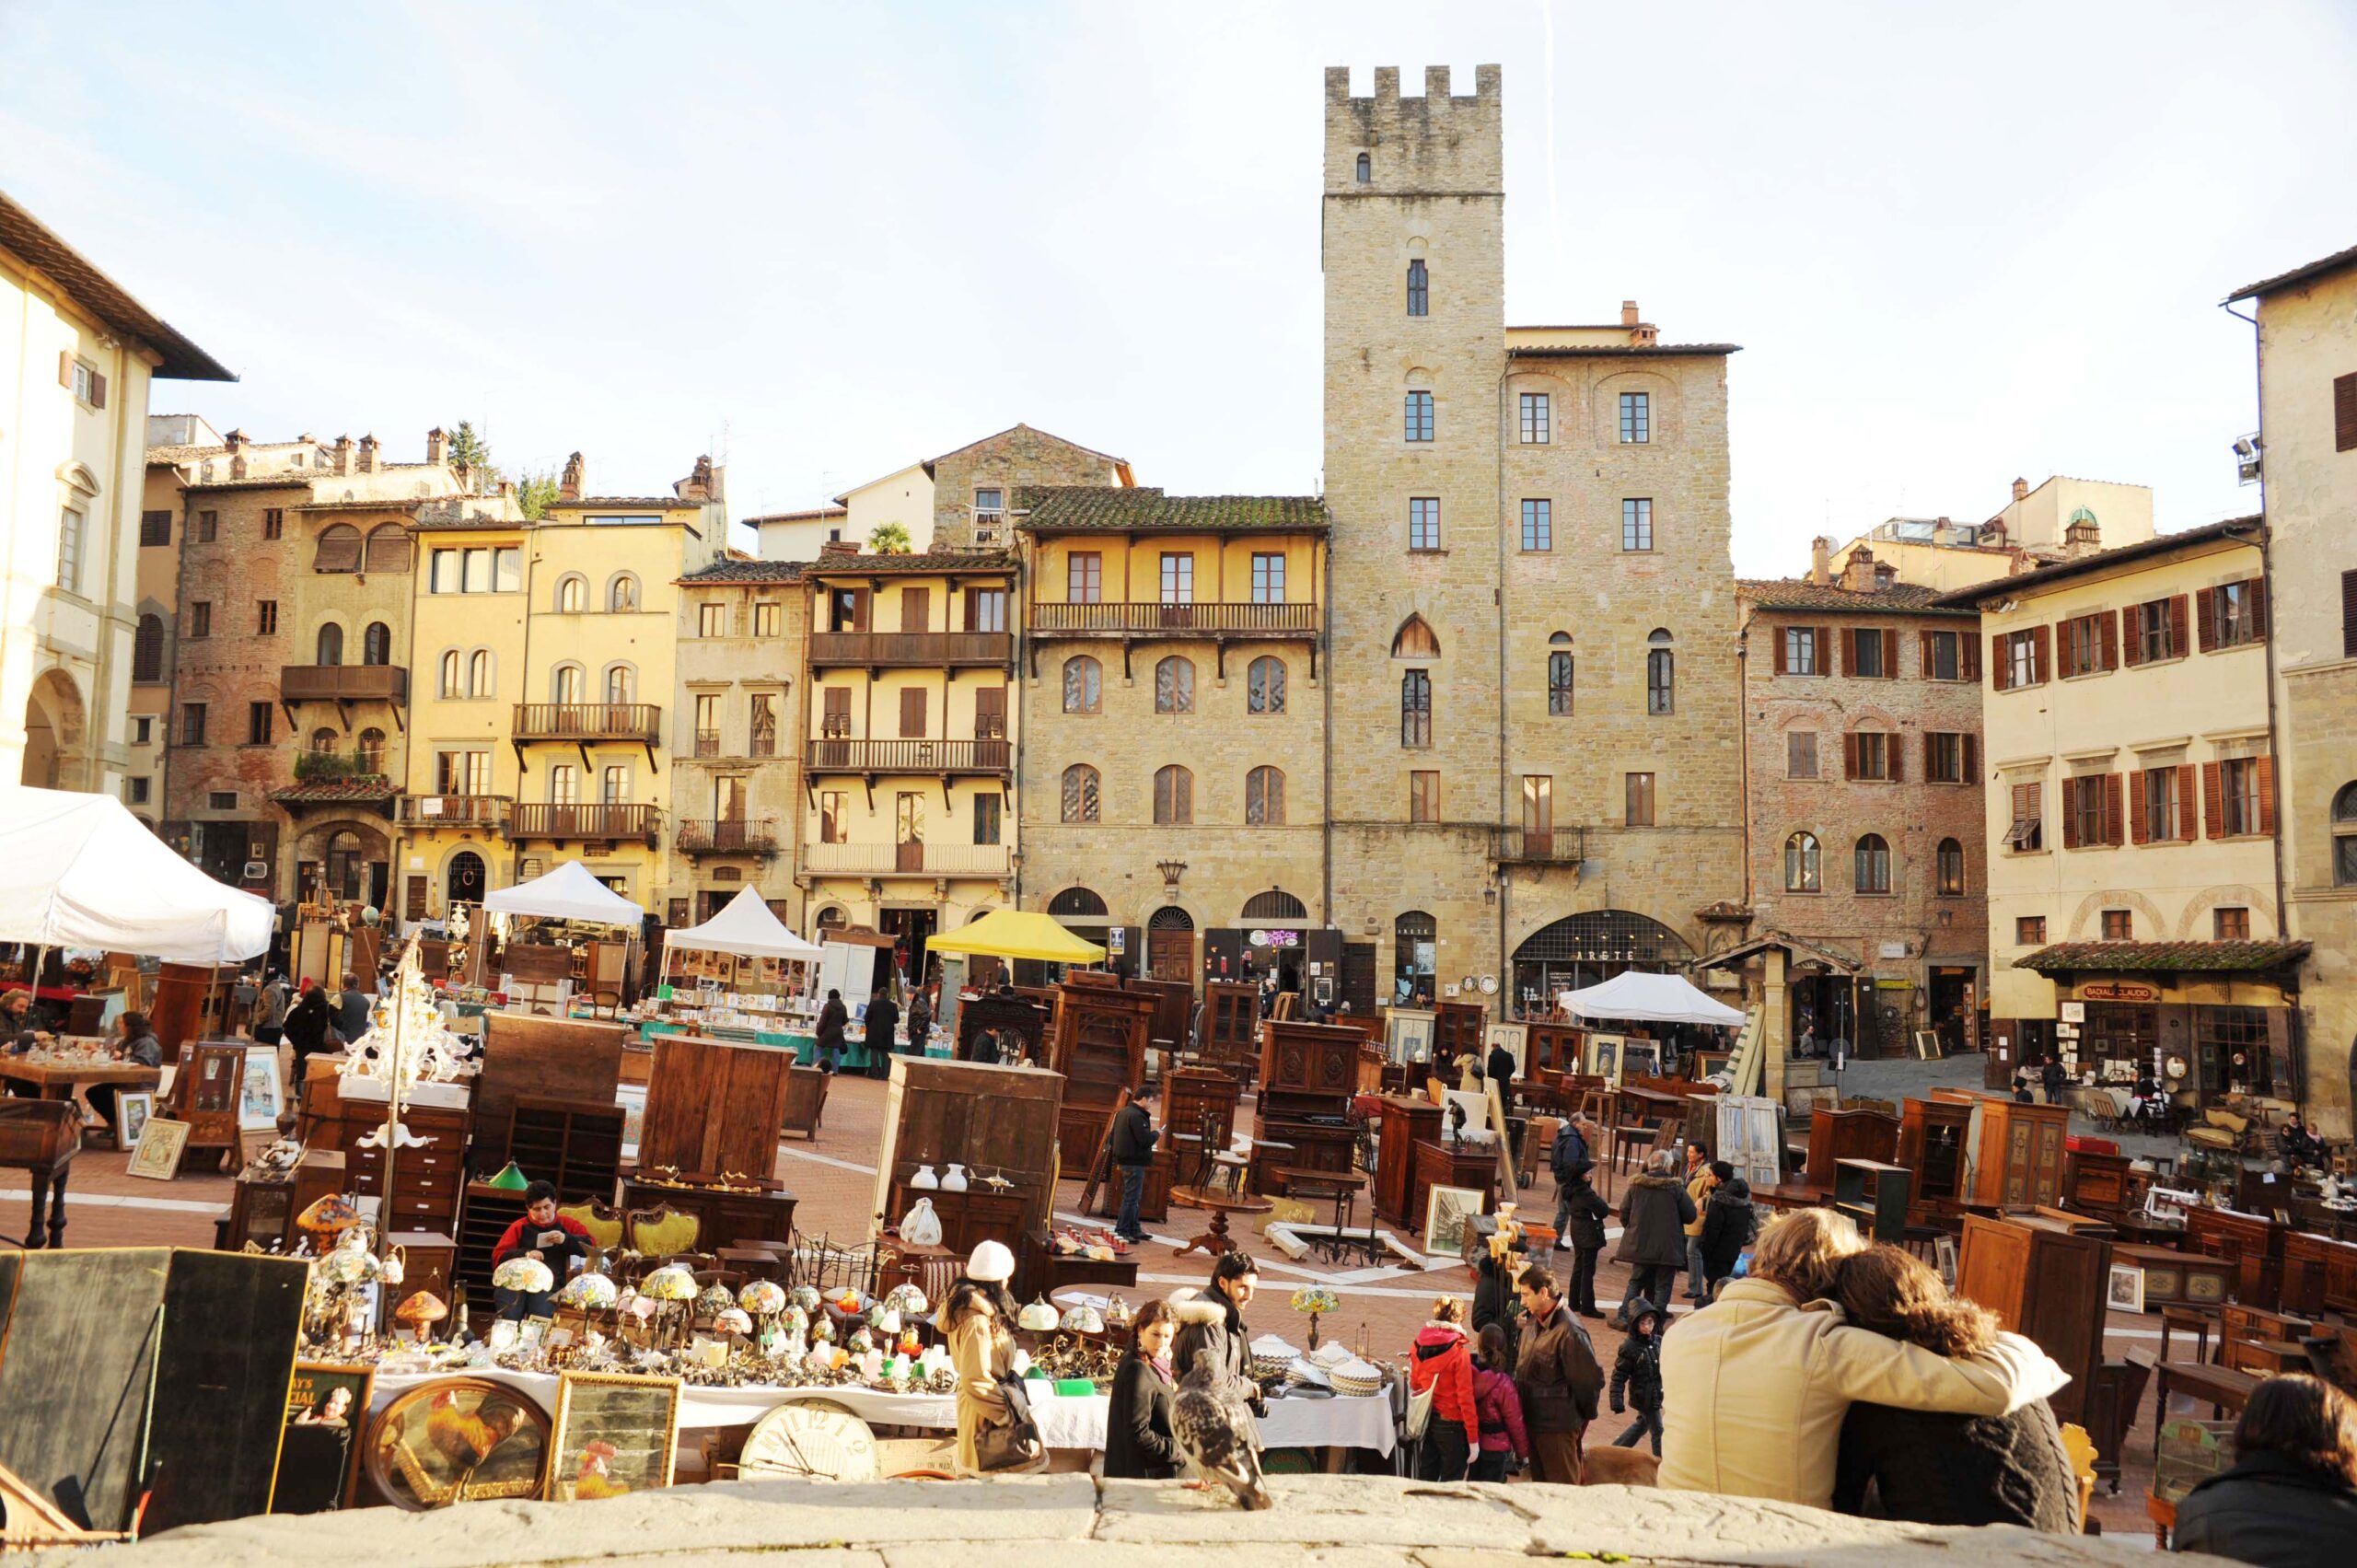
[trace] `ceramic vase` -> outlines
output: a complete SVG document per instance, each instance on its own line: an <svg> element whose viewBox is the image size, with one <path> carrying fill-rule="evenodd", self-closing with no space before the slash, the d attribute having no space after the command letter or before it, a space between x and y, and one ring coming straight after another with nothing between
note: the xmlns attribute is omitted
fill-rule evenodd
<svg viewBox="0 0 2357 1568"><path fill-rule="evenodd" d="M930 1164L921 1164L907 1184L911 1190L937 1190L943 1185ZM952 1166L953 1172L958 1167Z"/></svg>
<svg viewBox="0 0 2357 1568"><path fill-rule="evenodd" d="M968 1189L968 1179L963 1165L953 1163L947 1167L947 1174L940 1180L940 1190L952 1192L965 1192Z"/></svg>

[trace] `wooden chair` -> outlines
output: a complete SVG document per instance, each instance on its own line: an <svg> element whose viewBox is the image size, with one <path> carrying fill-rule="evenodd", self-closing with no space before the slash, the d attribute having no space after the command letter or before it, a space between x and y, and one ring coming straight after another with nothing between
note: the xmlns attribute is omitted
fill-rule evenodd
<svg viewBox="0 0 2357 1568"><path fill-rule="evenodd" d="M701 1215L678 1210L666 1203L648 1208L627 1211L627 1229L631 1249L648 1258L664 1259L695 1250L701 1238Z"/></svg>
<svg viewBox="0 0 2357 1568"><path fill-rule="evenodd" d="M1633 1170L1640 1175L1643 1172L1646 1161L1658 1146L1664 1131L1663 1125L1656 1122L1643 1121L1617 1126L1612 1133L1611 1171L1616 1179L1630 1167L1629 1163L1633 1156Z"/></svg>
<svg viewBox="0 0 2357 1568"><path fill-rule="evenodd" d="M2096 1448L2086 1431L2075 1423L2062 1423L2059 1429L2062 1446L2069 1458L2078 1491L2078 1506L2084 1530L2087 1522L2096 1483L2095 1463L2096 1457Z"/></svg>

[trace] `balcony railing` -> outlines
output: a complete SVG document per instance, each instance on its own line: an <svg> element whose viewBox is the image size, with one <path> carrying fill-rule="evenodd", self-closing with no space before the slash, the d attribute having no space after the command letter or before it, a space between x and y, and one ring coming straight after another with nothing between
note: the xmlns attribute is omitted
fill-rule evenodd
<svg viewBox="0 0 2357 1568"><path fill-rule="evenodd" d="M1584 830L1573 826L1544 830L1518 828L1498 828L1493 830L1492 859L1499 864L1546 865L1579 865L1584 859Z"/></svg>
<svg viewBox="0 0 2357 1568"><path fill-rule="evenodd" d="M749 819L682 819L677 824L676 848L688 854L775 854L781 845L776 819L771 818Z"/></svg>
<svg viewBox="0 0 2357 1568"><path fill-rule="evenodd" d="M509 836L516 838L606 840L638 839L654 848L659 826L656 808L651 805L631 804L582 805L540 803L518 803L513 808Z"/></svg>
<svg viewBox="0 0 2357 1568"><path fill-rule="evenodd" d="M723 755L721 732L716 729L699 729L694 734L693 755L699 758L710 758Z"/></svg>
<svg viewBox="0 0 2357 1568"><path fill-rule="evenodd" d="M1008 874L1010 865L1007 846L970 844L851 842L804 844L801 853L803 870L819 875L1002 877Z"/></svg>
<svg viewBox="0 0 2357 1568"><path fill-rule="evenodd" d="M499 829L505 825L512 802L510 797L493 796L430 795L402 797L400 803L400 819L406 824L423 826L460 826Z"/></svg>
<svg viewBox="0 0 2357 1568"><path fill-rule="evenodd" d="M408 694L408 668L396 665L315 665L281 667L281 697L285 702L312 701L364 701L405 702Z"/></svg>
<svg viewBox="0 0 2357 1568"><path fill-rule="evenodd" d="M1194 603L1035 603L1026 609L1031 629L1039 633L1086 633L1139 635L1237 635L1280 637L1315 636L1320 628L1320 606L1313 602L1244 603L1202 602Z"/></svg>
<svg viewBox="0 0 2357 1568"><path fill-rule="evenodd" d="M844 773L1005 773L1011 770L1011 743L1004 739L860 739L824 738L809 741L807 765L811 771Z"/></svg>
<svg viewBox="0 0 2357 1568"><path fill-rule="evenodd" d="M1013 637L1004 632L914 633L833 632L813 633L809 639L809 660L814 668L909 666L929 668L1007 666L1013 659Z"/></svg>
<svg viewBox="0 0 2357 1568"><path fill-rule="evenodd" d="M514 709L513 734L517 740L618 740L653 747L660 743L660 705L643 703L517 703Z"/></svg>

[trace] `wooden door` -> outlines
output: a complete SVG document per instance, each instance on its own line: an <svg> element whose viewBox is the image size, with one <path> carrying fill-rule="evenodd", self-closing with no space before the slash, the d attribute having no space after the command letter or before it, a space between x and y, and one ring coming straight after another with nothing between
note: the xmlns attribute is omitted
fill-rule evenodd
<svg viewBox="0 0 2357 1568"><path fill-rule="evenodd" d="M926 737L927 703L927 691L920 687L903 688L900 694L900 734L903 739L921 739Z"/></svg>
<svg viewBox="0 0 2357 1568"><path fill-rule="evenodd" d="M929 587L911 585L902 588L900 596L900 632L904 633L921 633L929 631Z"/></svg>
<svg viewBox="0 0 2357 1568"><path fill-rule="evenodd" d="M429 877L424 874L410 874L406 878L404 907L406 918L419 922L428 918Z"/></svg>
<svg viewBox="0 0 2357 1568"><path fill-rule="evenodd" d="M1147 933L1148 972L1152 979L1191 982L1193 976L1193 931L1153 929Z"/></svg>
<svg viewBox="0 0 2357 1568"><path fill-rule="evenodd" d="M1341 1000L1348 1003L1353 1013L1363 1018L1375 1018L1376 1012L1377 949L1374 943L1344 943L1341 951Z"/></svg>
<svg viewBox="0 0 2357 1568"><path fill-rule="evenodd" d="M923 796L916 792L903 792L895 796L895 827L896 869L904 872L922 872L924 868L923 843Z"/></svg>

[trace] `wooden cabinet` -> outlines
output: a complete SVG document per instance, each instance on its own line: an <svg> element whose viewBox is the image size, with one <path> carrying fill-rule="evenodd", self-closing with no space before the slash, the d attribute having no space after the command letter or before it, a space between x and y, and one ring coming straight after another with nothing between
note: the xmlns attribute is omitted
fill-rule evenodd
<svg viewBox="0 0 2357 1568"><path fill-rule="evenodd" d="M1997 1316L2003 1327L2033 1340L2070 1375L2073 1381L2050 1399L2058 1421L2079 1422L2101 1359L2111 1244L2036 1217L1989 1218L1972 1214L1964 1218L1957 1264L1957 1294L1980 1304Z"/></svg>
<svg viewBox="0 0 2357 1568"><path fill-rule="evenodd" d="M2018 1209L2060 1204L2070 1111L2066 1106L2026 1105L2004 1096L1971 1090L1934 1089L1933 1101L1963 1104L1970 1111L1966 1186L1960 1201L1975 1207Z"/></svg>
<svg viewBox="0 0 2357 1568"><path fill-rule="evenodd" d="M1013 1190L1002 1194L977 1186L963 1193L934 1190L915 1190L901 1181L895 1182L888 1199L888 1223L896 1225L918 1198L929 1199L944 1230L940 1245L963 1259L983 1239L996 1239L1015 1249L1020 1236L1030 1234L1024 1226L1027 1206L1025 1198Z"/></svg>
<svg viewBox="0 0 2357 1568"><path fill-rule="evenodd" d="M658 1036L638 1144L638 1169L651 1173L668 1166L686 1179L742 1185L747 1177L767 1181L776 1167L777 1146L784 1121L791 1056L774 1048L678 1035Z"/></svg>
<svg viewBox="0 0 2357 1568"><path fill-rule="evenodd" d="M1904 1241L1911 1190L1909 1171L1903 1167L1875 1160L1845 1158L1835 1163L1833 1207L1849 1216L1864 1234L1874 1240L1897 1245Z"/></svg>
<svg viewBox="0 0 2357 1568"><path fill-rule="evenodd" d="M1417 1210L1408 1224L1417 1233L1423 1231L1425 1202L1433 1187L1442 1185L1476 1190L1483 1194L1481 1213L1493 1212L1497 1198L1497 1154L1492 1145L1457 1144L1424 1139L1414 1144Z"/></svg>
<svg viewBox="0 0 2357 1568"><path fill-rule="evenodd" d="M2164 1247L2121 1242L2113 1243L2114 1261L2138 1269L2143 1276L2143 1301L2148 1313L2170 1305L2216 1309L2226 1303L2232 1287L2232 1267L2220 1260Z"/></svg>
<svg viewBox="0 0 2357 1568"><path fill-rule="evenodd" d="M952 1162L964 1165L980 1191L981 1178L998 1172L1014 1184L1008 1193L1019 1205L1020 1221L997 1237L1012 1246L1019 1233L1049 1226L1057 1167L1057 1128L1063 1082L1062 1075L1037 1069L897 1056L891 1062L874 1200L877 1218L897 1225L907 1204L894 1202L895 1189L928 1163L939 1177Z"/></svg>
<svg viewBox="0 0 2357 1568"><path fill-rule="evenodd" d="M1059 1114L1059 1136L1067 1170L1086 1180L1101 1148L1112 1116L1125 1093L1143 1084L1146 1044L1156 1005L1153 995L1102 985L1068 983L1060 989L1050 1067L1065 1079Z"/></svg>
<svg viewBox="0 0 2357 1568"><path fill-rule="evenodd" d="M219 1245L222 1250L241 1251L250 1243L264 1251L291 1251L296 1243L308 1238L297 1234L294 1222L318 1198L348 1191L345 1155L333 1149L308 1148L293 1169L275 1179L238 1178L234 1185L231 1206Z"/></svg>
<svg viewBox="0 0 2357 1568"><path fill-rule="evenodd" d="M487 1333L492 1302L493 1249L508 1225L526 1214L523 1191L498 1188L482 1181L470 1181L465 1188L465 1198L456 1233L459 1244L457 1283L471 1307L486 1315L473 1329L478 1335Z"/></svg>
<svg viewBox="0 0 2357 1568"><path fill-rule="evenodd" d="M1443 1125L1441 1109L1421 1096L1386 1095L1380 1100L1374 1202L1376 1214L1395 1224L1413 1228L1422 1225L1421 1189L1417 1181L1416 1144L1422 1140L1437 1140Z"/></svg>
<svg viewBox="0 0 2357 1568"><path fill-rule="evenodd" d="M414 1135L429 1140L424 1145L401 1148L393 1161L392 1191L386 1191L386 1150L364 1145L357 1141L368 1127L381 1126L383 1103L355 1100L345 1102L361 1122L346 1121L345 1160L350 1191L384 1200L385 1229L452 1233L459 1227L471 1115L466 1109L412 1105L403 1111L403 1123Z"/></svg>
<svg viewBox="0 0 2357 1568"><path fill-rule="evenodd" d="M1358 1030L1273 1018L1260 1025L1260 1093L1256 1108L1252 1178L1256 1192L1283 1192L1284 1168L1337 1173L1353 1169L1356 1137L1349 1121L1349 1106L1356 1091L1358 1050L1363 1038ZM1262 1144L1288 1145L1263 1149Z"/></svg>
<svg viewBox="0 0 2357 1568"><path fill-rule="evenodd" d="M2357 1315L2357 1244L2305 1232L2291 1232L2284 1237L2282 1300L2284 1310L2313 1318L2328 1310Z"/></svg>
<svg viewBox="0 0 2357 1568"><path fill-rule="evenodd" d="M1484 1059L1486 1008L1479 1004L1443 1001L1434 1006L1434 1061L1455 1063L1468 1057L1478 1063Z"/></svg>
<svg viewBox="0 0 2357 1568"><path fill-rule="evenodd" d="M1259 1004L1257 987L1248 982L1211 981L1204 987L1200 1037L1195 1045L1202 1063L1228 1071L1241 1080L1249 1081L1254 1069Z"/></svg>
<svg viewBox="0 0 2357 1568"><path fill-rule="evenodd" d="M1914 1190L1910 1204L1910 1222L1921 1225L1953 1225L1966 1195L1967 1135L1972 1121L1972 1106L1946 1100L1909 1098L1903 1102L1895 1163L1910 1169Z"/></svg>
<svg viewBox="0 0 2357 1568"><path fill-rule="evenodd" d="M983 995L960 1003L956 1053L958 1060L990 1064L998 1062L998 1049L987 1037L1010 1036L1020 1041L1019 1059L1034 1066L1045 1063L1048 1012L1029 1000Z"/></svg>
<svg viewBox="0 0 2357 1568"><path fill-rule="evenodd" d="M1295 1104L1306 1096L1317 1099L1323 1109L1336 1097L1346 1098L1355 1091L1358 1031L1290 1020L1268 1020L1261 1028L1260 1092L1263 1098Z"/></svg>
<svg viewBox="0 0 2357 1568"><path fill-rule="evenodd" d="M2274 1311L2281 1304L2286 1226L2273 1220L2235 1211L2199 1207L2188 1209L2184 1249L2219 1259L2232 1269L2229 1289L2235 1302Z"/></svg>
<svg viewBox="0 0 2357 1568"><path fill-rule="evenodd" d="M2122 1154L2081 1149L2065 1151L2064 1196L2065 1205L2084 1211L2118 1211L2129 1207L2131 1191L2130 1157Z"/></svg>
<svg viewBox="0 0 2357 1568"><path fill-rule="evenodd" d="M622 1024L493 1012L484 1016L482 1069L475 1084L473 1104L478 1124L470 1169L478 1176L496 1173L507 1161L512 1107L518 1096L605 1107L614 1105L624 1039L633 1030Z"/></svg>
<svg viewBox="0 0 2357 1568"><path fill-rule="evenodd" d="M602 1202L611 1202L618 1175L625 1113L619 1105L601 1107L520 1096L513 1102L509 1144L510 1158L529 1177L551 1181L565 1202L591 1197Z"/></svg>
<svg viewBox="0 0 2357 1568"><path fill-rule="evenodd" d="M1869 1109L1848 1109L1821 1106L1812 1109L1805 1180L1810 1185L1832 1187L1837 1162L1846 1158L1890 1163L1897 1150L1900 1124L1898 1118Z"/></svg>

